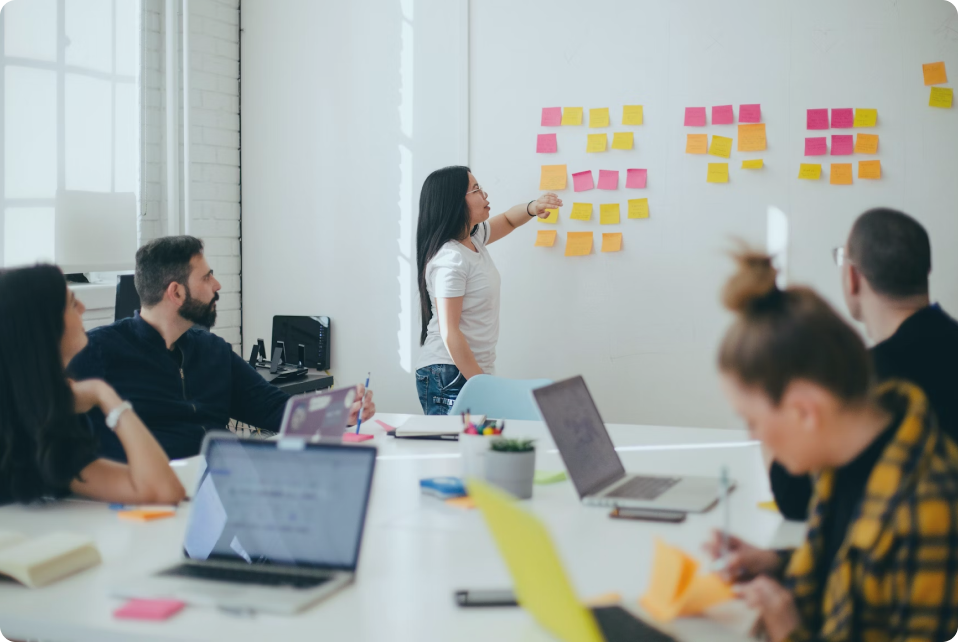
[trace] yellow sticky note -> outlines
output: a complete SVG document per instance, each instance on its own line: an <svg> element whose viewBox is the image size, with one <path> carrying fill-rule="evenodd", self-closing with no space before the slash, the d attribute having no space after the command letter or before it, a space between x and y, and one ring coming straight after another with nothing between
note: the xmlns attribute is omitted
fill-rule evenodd
<svg viewBox="0 0 958 642"><path fill-rule="evenodd" d="M708 134L688 134L686 152L688 154L706 154L708 150Z"/></svg>
<svg viewBox="0 0 958 642"><path fill-rule="evenodd" d="M561 125L581 125L583 116L583 107L564 107L562 113Z"/></svg>
<svg viewBox="0 0 958 642"><path fill-rule="evenodd" d="M621 250L622 244L622 233L602 233L602 241L601 252L617 252Z"/></svg>
<svg viewBox="0 0 958 642"><path fill-rule="evenodd" d="M592 232L568 232L565 251L565 256L583 256L591 254L593 242L593 236Z"/></svg>
<svg viewBox="0 0 958 642"><path fill-rule="evenodd" d="M724 158L730 158L733 140L730 138L714 135L708 152L710 155L717 156Z"/></svg>
<svg viewBox="0 0 958 642"><path fill-rule="evenodd" d="M603 133L604 134L589 134L587 144L587 153L600 152L606 151L607 143L607 134Z"/></svg>
<svg viewBox="0 0 958 642"><path fill-rule="evenodd" d="M766 130L765 123L760 123L756 124L740 124L738 127L738 151L764 151L767 146Z"/></svg>
<svg viewBox="0 0 958 642"><path fill-rule="evenodd" d="M593 208L592 203L573 203L573 208L569 219L587 221L591 219Z"/></svg>
<svg viewBox="0 0 958 642"><path fill-rule="evenodd" d="M610 125L609 116L609 108L597 108L589 110L589 128L606 127Z"/></svg>
<svg viewBox="0 0 958 642"><path fill-rule="evenodd" d="M923 69L924 83L927 86L947 83L947 76L944 62L935 62L935 63L922 64Z"/></svg>
<svg viewBox="0 0 958 642"><path fill-rule="evenodd" d="M856 139L855 147L854 149L855 153L868 154L878 154L879 135L858 133Z"/></svg>
<svg viewBox="0 0 958 642"><path fill-rule="evenodd" d="M859 166L858 179L869 179L876 180L881 178L881 162L878 160L874 160L870 161L860 161Z"/></svg>
<svg viewBox="0 0 958 642"><path fill-rule="evenodd" d="M545 218L537 217L538 222L543 223L547 223L556 224L558 221L558 217L559 209L545 209L550 214Z"/></svg>
<svg viewBox="0 0 958 642"><path fill-rule="evenodd" d="M623 107L622 125L642 125L644 116L643 111L643 105L627 105Z"/></svg>
<svg viewBox="0 0 958 642"><path fill-rule="evenodd" d="M820 180L822 168L821 164L803 164L800 165L799 179L808 180Z"/></svg>
<svg viewBox="0 0 958 642"><path fill-rule="evenodd" d="M628 219L642 219L649 218L650 214L648 200L648 198L643 198L639 199L630 199L628 202Z"/></svg>
<svg viewBox="0 0 958 642"><path fill-rule="evenodd" d="M728 183L729 177L728 163L709 163L708 167L707 182L710 183Z"/></svg>
<svg viewBox="0 0 958 642"><path fill-rule="evenodd" d="M779 511L777 504L774 500L769 500L760 502L756 505L759 509L778 513Z"/></svg>
<svg viewBox="0 0 958 642"><path fill-rule="evenodd" d="M534 247L552 247L555 243L557 236L557 230L538 230Z"/></svg>
<svg viewBox="0 0 958 642"><path fill-rule="evenodd" d="M634 141L633 132L617 132L613 134L612 149L627 150L633 149Z"/></svg>
<svg viewBox="0 0 958 642"><path fill-rule="evenodd" d="M951 88L931 87L929 106L931 107L951 109L953 103L953 89Z"/></svg>
<svg viewBox="0 0 958 642"><path fill-rule="evenodd" d="M855 113L853 127L874 127L877 123L877 109L868 109L856 108Z"/></svg>
<svg viewBox="0 0 958 642"><path fill-rule="evenodd" d="M567 184L567 165L541 165L540 190L562 190L566 188Z"/></svg>
<svg viewBox="0 0 958 642"><path fill-rule="evenodd" d="M852 163L842 163L840 164L831 164L830 171L830 184L835 185L849 185L853 184L853 178Z"/></svg>
<svg viewBox="0 0 958 642"><path fill-rule="evenodd" d="M753 160L743 160L741 169L762 169L764 166L763 159L755 159Z"/></svg>
<svg viewBox="0 0 958 642"><path fill-rule="evenodd" d="M600 224L603 225L616 224L620 223L620 207L618 203L613 203L609 204L600 204Z"/></svg>

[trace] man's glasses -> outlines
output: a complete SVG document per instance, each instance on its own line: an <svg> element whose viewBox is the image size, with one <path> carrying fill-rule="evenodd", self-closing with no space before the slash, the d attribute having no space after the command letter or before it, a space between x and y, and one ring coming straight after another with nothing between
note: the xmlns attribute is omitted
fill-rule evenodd
<svg viewBox="0 0 958 642"><path fill-rule="evenodd" d="M832 248L832 255L834 263L839 267L843 266L846 262L845 248L843 246Z"/></svg>

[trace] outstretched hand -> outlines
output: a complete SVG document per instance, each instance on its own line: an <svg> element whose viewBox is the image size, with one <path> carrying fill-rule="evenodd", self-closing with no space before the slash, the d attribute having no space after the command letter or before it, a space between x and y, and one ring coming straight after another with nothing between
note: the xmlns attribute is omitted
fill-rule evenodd
<svg viewBox="0 0 958 642"><path fill-rule="evenodd" d="M557 209L563 204L556 194L548 192L541 196L529 206L529 211L533 213L540 218L548 218L549 214L546 210L551 209Z"/></svg>

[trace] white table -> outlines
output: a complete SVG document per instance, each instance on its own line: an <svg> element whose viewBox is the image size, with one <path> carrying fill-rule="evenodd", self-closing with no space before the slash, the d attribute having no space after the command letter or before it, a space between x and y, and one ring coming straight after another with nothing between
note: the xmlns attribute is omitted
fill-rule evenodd
<svg viewBox="0 0 958 642"><path fill-rule="evenodd" d="M419 493L419 478L460 473L458 443L387 438L378 424L370 421L363 428L374 435L379 457L356 583L297 616L232 616L210 608L190 607L163 623L117 621L111 614L123 601L108 597L108 589L125 578L174 564L181 558L181 544L190 507L183 504L175 518L140 524L121 521L106 505L70 500L49 507L0 507L0 528L38 535L60 529L80 532L95 537L105 563L39 591L0 581L0 631L16 639L100 642L138 640L311 640L482 640L551 640L521 608L460 609L451 597L455 589L509 587L510 578L478 511L461 511ZM689 516L683 525L608 519L606 509L581 506L570 481L535 488L533 499L522 503L546 522L579 595L585 598L615 590L622 594L624 606L635 607L649 577L654 538L658 537L695 554L711 528L720 526L721 511ZM726 464L739 485L730 497L734 532L761 546L793 545L801 539L804 528L756 506L771 497L758 446L743 431L665 427L610 425L609 430L627 469L657 474L716 474ZM537 446L537 469L556 470L564 468L546 428L539 422L512 422L507 427L509 435L535 437ZM674 632L687 639L718 639L715 624L701 618L677 622ZM376 417L395 426L406 416L382 414Z"/></svg>

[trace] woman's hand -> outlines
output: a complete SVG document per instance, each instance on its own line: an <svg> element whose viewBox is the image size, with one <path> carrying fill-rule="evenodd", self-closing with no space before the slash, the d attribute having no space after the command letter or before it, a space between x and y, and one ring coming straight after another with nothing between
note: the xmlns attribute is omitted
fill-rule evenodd
<svg viewBox="0 0 958 642"><path fill-rule="evenodd" d="M373 398L373 392L371 389L366 394L366 387L362 384L357 385L357 396L356 400L351 407L347 423L348 426L354 426L357 424L360 408L362 409L362 420L365 422L372 418L376 412L376 407ZM365 400L362 398L365 392Z"/></svg>
<svg viewBox="0 0 958 642"><path fill-rule="evenodd" d="M80 381L76 381L68 379L68 383L72 389L75 401L75 413L83 414L98 406L105 414L122 402L112 387L104 381L99 379L91 379Z"/></svg>
<svg viewBox="0 0 958 642"><path fill-rule="evenodd" d="M801 619L791 593L777 582L769 577L759 577L739 588L739 595L749 607L758 611L761 615L761 620L768 638L773 642L781 642L787 639L801 624Z"/></svg>
<svg viewBox="0 0 958 642"><path fill-rule="evenodd" d="M758 548L749 544L734 536L728 536L728 544L729 548L726 566L719 572L724 581L731 583L746 581L764 574L772 574L776 571L779 564L779 557L774 551ZM723 540L721 532L713 529L712 538L702 546L714 561L723 557Z"/></svg>
<svg viewBox="0 0 958 642"><path fill-rule="evenodd" d="M546 210L549 209L557 209L563 204L556 194L549 192L541 196L529 206L529 211L533 213L540 218L548 218L549 214Z"/></svg>

